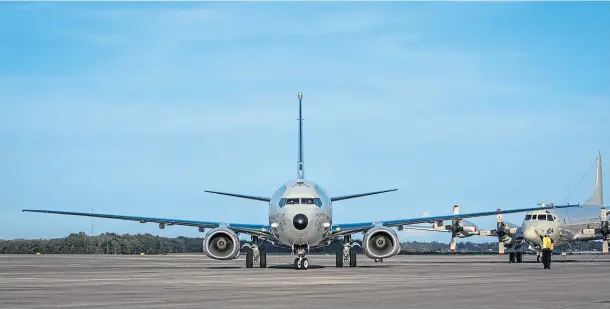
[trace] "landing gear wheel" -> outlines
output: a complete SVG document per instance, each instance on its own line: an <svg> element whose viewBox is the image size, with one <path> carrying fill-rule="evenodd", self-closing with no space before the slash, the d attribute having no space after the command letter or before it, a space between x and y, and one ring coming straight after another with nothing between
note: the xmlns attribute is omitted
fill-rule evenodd
<svg viewBox="0 0 610 309"><path fill-rule="evenodd" d="M301 263L301 269L305 270L308 269L309 263L307 258L302 258Z"/></svg>
<svg viewBox="0 0 610 309"><path fill-rule="evenodd" d="M356 253L353 251L351 251L350 254L350 267L356 267L357 263Z"/></svg>
<svg viewBox="0 0 610 309"><path fill-rule="evenodd" d="M266 256L266 252L262 251L264 252L260 252L259 263L260 261L260 268L266 268L267 266Z"/></svg>
<svg viewBox="0 0 610 309"><path fill-rule="evenodd" d="M301 269L301 263L300 258L296 258L294 261L294 269L296 270Z"/></svg>
<svg viewBox="0 0 610 309"><path fill-rule="evenodd" d="M521 252L517 252L516 255L516 259L517 263L522 263L522 259L523 253Z"/></svg>
<svg viewBox="0 0 610 309"><path fill-rule="evenodd" d="M247 250L246 255L246 268L253 268L253 254L252 250Z"/></svg>
<svg viewBox="0 0 610 309"><path fill-rule="evenodd" d="M342 252L337 252L336 255L336 267L339 268L343 267L343 256Z"/></svg>

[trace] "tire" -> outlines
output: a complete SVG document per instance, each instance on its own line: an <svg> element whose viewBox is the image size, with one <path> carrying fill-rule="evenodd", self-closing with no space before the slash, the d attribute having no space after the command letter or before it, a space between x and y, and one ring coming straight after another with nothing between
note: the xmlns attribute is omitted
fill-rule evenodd
<svg viewBox="0 0 610 309"><path fill-rule="evenodd" d="M350 251L350 267L356 267L357 265L357 260L356 253L354 251Z"/></svg>
<svg viewBox="0 0 610 309"><path fill-rule="evenodd" d="M246 268L253 268L253 254L251 250L247 250L246 255Z"/></svg>
<svg viewBox="0 0 610 309"><path fill-rule="evenodd" d="M267 267L266 252L262 251L261 253L260 251L259 263L260 261L260 268L265 268Z"/></svg>
<svg viewBox="0 0 610 309"><path fill-rule="evenodd" d="M294 269L297 270L301 268L301 264L300 263L299 258L296 258L294 261Z"/></svg>
<svg viewBox="0 0 610 309"><path fill-rule="evenodd" d="M308 269L309 265L308 259L307 258L303 258L301 261L301 269L305 270Z"/></svg>
<svg viewBox="0 0 610 309"><path fill-rule="evenodd" d="M339 268L343 267L343 259L342 252L337 252L336 255L336 267Z"/></svg>

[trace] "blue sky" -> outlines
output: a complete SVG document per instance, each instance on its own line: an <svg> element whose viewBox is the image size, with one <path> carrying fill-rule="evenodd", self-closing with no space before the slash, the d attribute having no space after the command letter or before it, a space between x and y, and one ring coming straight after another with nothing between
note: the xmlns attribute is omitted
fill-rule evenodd
<svg viewBox="0 0 610 309"><path fill-rule="evenodd" d="M98 212L259 224L267 221L266 204L203 193L207 189L268 196L285 181L296 177L297 92L304 92L304 137L306 177L326 187L333 196L398 187L398 192L335 203L335 223L345 223L451 213L452 205L459 204L462 212L528 207L542 201L562 203L601 150L610 159L610 28L609 3L414 3L0 3L0 218L0 239L58 237L80 231L91 232L91 218L21 213L24 207ZM196 228L173 227L161 231L153 224L95 219L95 233L106 232L197 236ZM570 197L569 202L585 201L593 189L595 175L592 168ZM446 233L401 233L401 239L450 241ZM482 228L493 228L495 217L472 219ZM522 214L505 216L508 221L520 223Z"/></svg>

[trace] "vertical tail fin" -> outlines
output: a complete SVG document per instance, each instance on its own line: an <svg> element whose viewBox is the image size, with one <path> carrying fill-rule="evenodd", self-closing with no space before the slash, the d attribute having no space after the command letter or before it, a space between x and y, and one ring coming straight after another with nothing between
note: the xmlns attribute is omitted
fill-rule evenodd
<svg viewBox="0 0 610 309"><path fill-rule="evenodd" d="M603 201L603 190L602 169L602 165L601 152L599 152L597 161L597 171L595 189L593 193L589 199L585 202L584 206L604 206Z"/></svg>
<svg viewBox="0 0 610 309"><path fill-rule="evenodd" d="M298 155L298 170L297 179L304 179L304 168L303 147L303 143L302 114L302 93L300 92L298 93L299 107L299 134Z"/></svg>

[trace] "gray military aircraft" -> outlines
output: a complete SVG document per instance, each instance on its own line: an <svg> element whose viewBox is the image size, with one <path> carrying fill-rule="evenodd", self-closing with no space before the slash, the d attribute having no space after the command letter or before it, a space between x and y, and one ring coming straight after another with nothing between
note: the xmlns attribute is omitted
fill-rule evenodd
<svg viewBox="0 0 610 309"><path fill-rule="evenodd" d="M289 247L297 256L294 261L294 269L308 269L309 261L305 257L310 249L327 246L334 240L343 238L343 250L336 253L336 267L340 267L349 262L349 267L356 267L356 255L352 248L359 244L351 239L352 234L363 233L362 249L367 257L379 262L399 253L401 249L399 239L393 227L400 229L406 225L443 220L452 220L457 223L464 218L531 211L539 208L530 208L428 217L372 222L337 224L333 223L333 203L340 201L398 190L395 189L339 196L330 196L325 188L305 178L304 170L303 143L302 94L299 92L298 146L297 178L284 184L270 197L264 197L213 191L206 192L259 201L268 203L269 224L244 224L148 217L80 212L26 209L21 211L137 221L141 223L154 222L162 229L166 226L177 225L197 227L201 233L210 228L205 237L203 243L203 251L208 257L218 260L228 260L238 258L243 247L240 247L239 234L251 235L252 243L244 245L250 248L246 250L246 267L251 269L256 262L263 268L267 267L266 253L258 248L263 240L278 246ZM575 205L542 207L543 209L574 207Z"/></svg>
<svg viewBox="0 0 610 309"><path fill-rule="evenodd" d="M404 228L429 231L448 232L453 232L451 249L455 251L455 237L463 238L474 236L490 236L498 238L499 253L503 255L505 247L513 249L508 260L514 260L518 263L522 262L522 256L526 248L536 252L538 262L542 254L542 237L548 233L557 246L583 241L602 240L602 253L607 255L610 241L610 225L608 219L609 212L603 204L602 160L600 151L597 160L597 170L595 188L588 200L581 206L563 209L546 209L546 203L538 203L543 207L526 213L520 227L503 221L501 213L497 215L497 227L493 230L480 230L473 224L468 222L456 228L452 225L442 225L442 223L433 223L432 227L410 226ZM457 205L453 211L457 214Z"/></svg>
<svg viewBox="0 0 610 309"><path fill-rule="evenodd" d="M544 210L540 209L526 213L525 218L521 227L524 241L534 250L540 254L542 241L541 236L548 234L557 246L566 244L570 245L575 242L582 241L602 240L602 254L608 254L608 248L610 241L610 228L608 218L608 211L603 203L602 157L600 152L597 159L597 170L595 187L594 191L587 201L581 207L577 207L570 209L548 209Z"/></svg>

